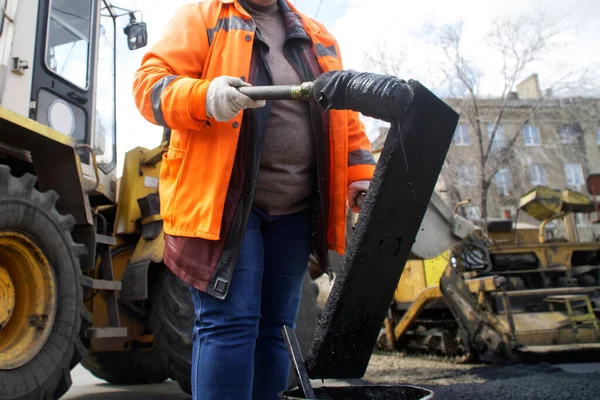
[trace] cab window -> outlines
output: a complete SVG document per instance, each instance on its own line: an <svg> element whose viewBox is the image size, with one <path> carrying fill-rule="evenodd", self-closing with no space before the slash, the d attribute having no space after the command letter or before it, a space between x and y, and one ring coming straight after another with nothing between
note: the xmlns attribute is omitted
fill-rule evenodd
<svg viewBox="0 0 600 400"><path fill-rule="evenodd" d="M82 89L87 89L89 85L90 44L92 12L92 0L51 0L50 5L45 59L47 66L52 72Z"/></svg>
<svg viewBox="0 0 600 400"><path fill-rule="evenodd" d="M105 169L110 166L115 162L115 138L116 134L115 113L115 24L114 19L107 9L103 9L101 15L99 33L99 43L97 75L97 82L99 83L96 89L96 125L94 133L94 149L101 168Z"/></svg>

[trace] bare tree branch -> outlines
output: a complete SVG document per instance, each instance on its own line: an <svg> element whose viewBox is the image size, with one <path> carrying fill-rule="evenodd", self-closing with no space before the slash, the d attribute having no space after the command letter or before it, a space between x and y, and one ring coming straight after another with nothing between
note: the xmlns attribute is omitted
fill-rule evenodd
<svg viewBox="0 0 600 400"><path fill-rule="evenodd" d="M390 49L385 43L381 43L376 45L373 50L364 53L364 59L363 63L366 69L379 72L379 73L391 75L398 77L402 77L405 73L403 70L406 60L406 54L399 49Z"/></svg>
<svg viewBox="0 0 600 400"><path fill-rule="evenodd" d="M538 115L550 113L549 109L562 108L564 113L572 113L575 119L583 118L600 127L600 102L586 103L582 100L569 103L560 103L560 96L571 96L596 90L600 68L594 65L581 70L558 68L550 81L550 89L542 93L539 88L530 89L534 93L525 99L519 99L515 92L519 84L537 61L542 60L548 51L555 48L566 28L560 19L551 18L538 11L535 15L516 15L504 16L493 20L485 40L489 50L498 57L499 75L488 78L493 82L499 81L498 96L487 98L481 95L487 79L478 67L477 61L483 61L479 54L472 54L463 39L464 25L460 22L443 26L436 31L432 43L440 50L441 62L436 66L441 73L446 91L450 95L446 98L469 126L477 155L469 153L470 160L460 155L461 151L449 152L442 173L448 195L457 203L465 195L478 199L482 219L486 220L488 216L488 194L497 173L513 164L523 167L529 154L518 144L524 126L536 120ZM365 56L365 62L371 69L400 77L408 59L403 52L390 50L384 43ZM477 187L459 187L460 164L471 163L477 157L478 172ZM493 202L503 204L514 203L514 198L504 198ZM503 132L503 148L498 148L500 130ZM526 168L520 168L518 174L527 175ZM504 130L505 123L515 129Z"/></svg>
<svg viewBox="0 0 600 400"><path fill-rule="evenodd" d="M497 173L508 166L514 154L514 149L523 127L533 119L538 111L549 99L545 95L527 105L528 112L518 124L519 128L508 140L503 151L495 148L498 132L508 109L513 107L511 93L531 63L537 60L554 45L556 37L561 33L561 27L553 21L535 16L524 15L498 18L492 22L486 41L490 48L498 53L502 62L500 70L503 84L500 96L494 99L495 115L482 114L479 90L483 77L478 71L474 62L465 55L461 46L462 23L445 26L439 30L437 44L447 60L442 67L448 80L460 82L466 90L466 98L457 102L461 117L467 121L475 134L479 154L480 176L480 203L483 219L487 218L488 194ZM483 120L493 119L490 132L482 127ZM562 84L570 81L563 78Z"/></svg>

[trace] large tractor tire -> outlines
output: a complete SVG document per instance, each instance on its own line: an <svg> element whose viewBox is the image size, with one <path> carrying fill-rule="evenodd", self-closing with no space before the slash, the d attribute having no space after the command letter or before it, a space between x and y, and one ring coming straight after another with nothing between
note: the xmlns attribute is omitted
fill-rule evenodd
<svg viewBox="0 0 600 400"><path fill-rule="evenodd" d="M158 348L155 346L151 349L111 352L88 352L82 361L82 365L96 377L115 385L131 385L159 383L165 381L168 377L161 360ZM116 270L124 271L135 249L135 244L123 244L111 248L111 255L113 266Z"/></svg>
<svg viewBox="0 0 600 400"><path fill-rule="evenodd" d="M154 345L158 350L167 374L170 378L178 383L184 392L191 394L192 329L195 316L192 295L188 286L168 269L164 267L164 271L159 278L153 298L150 320L151 328L154 335Z"/></svg>
<svg viewBox="0 0 600 400"><path fill-rule="evenodd" d="M167 372L170 378L178 382L182 390L189 394L191 393L192 330L195 316L191 292L186 284L165 268L164 272L159 279L151 314L151 322L155 340L155 344L159 349L164 364L167 368ZM321 310L317 305L318 288L307 273L304 279L302 298L299 315L298 314L296 333L303 352L307 352L318 322ZM296 383L291 373L290 374L290 387Z"/></svg>
<svg viewBox="0 0 600 400"><path fill-rule="evenodd" d="M4 400L28 399L56 400L66 393L71 385L70 370L79 363L85 351L79 333L90 321L90 317L83 303L83 292L80 282L80 266L78 256L85 254L85 246L73 243L71 232L76 220L70 215L60 215L54 206L59 196L54 191L40 192L34 188L37 179L32 175L26 174L18 178L11 175L9 167L0 164L0 295L0 380L0 398Z"/></svg>

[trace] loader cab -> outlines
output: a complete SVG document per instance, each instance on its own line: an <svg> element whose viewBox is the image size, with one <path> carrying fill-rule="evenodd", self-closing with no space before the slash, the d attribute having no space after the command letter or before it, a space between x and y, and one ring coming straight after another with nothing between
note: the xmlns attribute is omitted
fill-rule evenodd
<svg viewBox="0 0 600 400"><path fill-rule="evenodd" d="M116 88L117 46L118 40L126 40L130 51L145 46L147 37L145 24L137 19L134 12L114 6L109 0L39 0L33 49L34 55L31 64L31 88L29 102L29 117L63 134L74 138L80 146L78 150L81 161L85 187L97 187L89 196L92 203L100 204L116 201ZM124 32L117 25L117 19L122 17L129 18L129 23Z"/></svg>

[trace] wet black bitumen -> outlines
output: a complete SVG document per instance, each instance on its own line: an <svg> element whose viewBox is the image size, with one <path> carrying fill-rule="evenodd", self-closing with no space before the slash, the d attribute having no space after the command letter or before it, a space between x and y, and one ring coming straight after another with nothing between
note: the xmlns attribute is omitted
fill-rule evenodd
<svg viewBox="0 0 600 400"><path fill-rule="evenodd" d="M361 385L396 384L407 383L432 390L436 399L451 400L509 400L524 399L528 400L593 399L600 398L600 373L596 372L595 364L586 369L586 364L579 364L578 374L570 373L553 364L545 362L530 364L493 364L450 362L434 357L424 357L405 355L400 353L375 351L366 374Z"/></svg>
<svg viewBox="0 0 600 400"><path fill-rule="evenodd" d="M398 385L380 386L374 385L372 386L334 387L323 387L315 390L316 400L422 400L432 392L426 389L410 386ZM287 400L293 400L306 399L298 389L290 392L285 392L280 398Z"/></svg>
<svg viewBox="0 0 600 400"><path fill-rule="evenodd" d="M413 100L413 91L411 86L405 81L394 76L347 70L330 71L320 75L313 83L313 95L316 101L325 109L352 110L359 111L364 115L389 122L402 120Z"/></svg>
<svg viewBox="0 0 600 400"><path fill-rule="evenodd" d="M392 124L351 241L318 326L313 342L306 358L306 363L311 379L350 379L361 378L364 374L391 300L419 229L452 139L458 116L453 110L417 82L411 82L414 93L413 103L401 124L397 123Z"/></svg>

